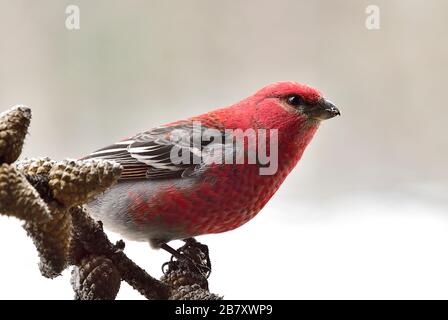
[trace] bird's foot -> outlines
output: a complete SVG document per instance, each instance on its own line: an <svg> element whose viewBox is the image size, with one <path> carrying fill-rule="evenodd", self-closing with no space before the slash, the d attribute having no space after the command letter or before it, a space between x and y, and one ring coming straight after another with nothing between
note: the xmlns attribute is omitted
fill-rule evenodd
<svg viewBox="0 0 448 320"><path fill-rule="evenodd" d="M163 264L162 269L164 273L166 273L171 270L183 270L198 273L207 279L210 275L211 271L211 262L209 256L209 251L207 246L200 243L193 238L184 239L185 244L176 250L165 243L160 246L160 247L168 252L172 255L170 261Z"/></svg>

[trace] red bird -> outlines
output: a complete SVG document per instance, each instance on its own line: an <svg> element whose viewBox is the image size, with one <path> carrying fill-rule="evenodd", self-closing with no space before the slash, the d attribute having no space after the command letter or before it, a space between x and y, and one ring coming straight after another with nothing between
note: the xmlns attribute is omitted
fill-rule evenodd
<svg viewBox="0 0 448 320"><path fill-rule="evenodd" d="M338 109L329 101L323 98L319 91L306 85L293 82L280 82L266 86L251 96L233 105L147 131L99 150L84 158L99 158L118 161L124 168L122 176L117 184L88 204L91 213L108 228L132 240L147 241L154 247L164 247L170 240L191 238L198 235L224 232L237 228L251 219L259 212L278 189L286 177L299 161L306 147L314 135L321 121L341 114ZM278 154L278 163L268 163L272 170L266 174L261 170L268 167L261 154L257 154L254 161L235 161L238 154L249 158L250 152L262 145L264 136L267 151L273 160ZM237 137L236 132L250 132L237 148L233 139ZM212 132L215 138L201 139L206 132ZM255 146L250 147L249 137L256 135ZM234 161L209 161L224 157ZM179 162L178 154L189 161ZM217 140L216 133L223 138Z"/></svg>

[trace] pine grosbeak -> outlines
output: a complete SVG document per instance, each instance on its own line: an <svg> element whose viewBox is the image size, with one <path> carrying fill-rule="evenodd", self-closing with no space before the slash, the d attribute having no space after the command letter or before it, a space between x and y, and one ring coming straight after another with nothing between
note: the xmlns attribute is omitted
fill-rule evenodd
<svg viewBox="0 0 448 320"><path fill-rule="evenodd" d="M147 241L154 247L159 247L174 239L184 239L204 234L225 232L239 227L254 217L270 199L299 160L322 120L328 119L340 114L337 108L329 101L323 98L319 91L306 85L293 82L282 82L269 85L239 103L184 120L164 125L136 135L99 150L86 157L114 160L122 164L124 168L121 178L117 184L87 205L94 217L102 221L106 227L132 240ZM264 129L277 134L267 134L266 150L272 155L278 152L278 164L270 174L261 174L260 169L267 166L258 157L252 162L237 163L234 156L233 163L210 161L220 155L232 156L246 147L250 150L247 136L239 150L228 136L235 138L237 129L244 132L249 131L256 135ZM204 139L198 143L193 142L195 134L202 134L210 128L222 135L223 139ZM176 156L186 150L189 161L179 162ZM256 141L258 145L261 140L262 134ZM244 151L242 156L248 156L248 151ZM220 153L215 150L225 150Z"/></svg>

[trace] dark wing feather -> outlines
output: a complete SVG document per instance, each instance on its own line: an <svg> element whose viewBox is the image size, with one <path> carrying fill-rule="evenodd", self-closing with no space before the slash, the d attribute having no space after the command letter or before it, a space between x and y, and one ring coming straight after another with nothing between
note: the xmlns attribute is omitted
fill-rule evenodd
<svg viewBox="0 0 448 320"><path fill-rule="evenodd" d="M192 160L198 155L198 150L202 151L204 146L215 142L201 141L199 145L194 145L193 140L194 134L202 134L206 127L200 127L202 132L196 132L199 128L188 121L169 126L158 127L146 132L137 135L131 138L98 150L83 159L90 159L94 158L112 160L120 163L124 167L120 180L129 179L153 179L178 178L195 172L202 164ZM182 163L173 163L170 156L171 152L174 147L182 148L189 153L190 158L190 162L186 164ZM222 136L224 140L224 132Z"/></svg>

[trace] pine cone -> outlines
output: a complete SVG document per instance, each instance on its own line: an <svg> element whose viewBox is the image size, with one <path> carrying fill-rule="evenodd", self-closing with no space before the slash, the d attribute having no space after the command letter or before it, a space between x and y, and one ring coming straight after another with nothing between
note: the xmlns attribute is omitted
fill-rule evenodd
<svg viewBox="0 0 448 320"><path fill-rule="evenodd" d="M53 278L59 276L66 267L68 263L70 249L71 231L72 227L71 216L65 208L59 207L55 204L50 205L52 216L51 220L45 223L37 223L27 222L24 227L28 234L32 239L39 253L40 259L39 267L42 275L48 278Z"/></svg>
<svg viewBox="0 0 448 320"><path fill-rule="evenodd" d="M112 261L104 256L99 256L91 255L82 259L80 266L75 267L72 272L72 285L75 292L75 300L114 300L116 297L120 288L121 282L121 276Z"/></svg>
<svg viewBox="0 0 448 320"><path fill-rule="evenodd" d="M42 157L44 158L35 158L25 159L17 162L16 165L17 169L23 173L29 175L36 175L40 174L47 175L50 171L52 167L56 164L56 161L52 160L51 159L47 157Z"/></svg>
<svg viewBox="0 0 448 320"><path fill-rule="evenodd" d="M193 285L188 285L179 287L178 289L174 291L173 295L168 299L171 300L222 300L223 298L222 297L215 294L213 294L206 290L202 289L199 285L195 284Z"/></svg>
<svg viewBox="0 0 448 320"><path fill-rule="evenodd" d="M21 173L17 171L14 167L8 164L0 165L0 213L10 216L13 216L26 221L43 222L50 220L51 216L50 212L47 206L36 191Z"/></svg>
<svg viewBox="0 0 448 320"><path fill-rule="evenodd" d="M166 273L160 280L165 283L171 287L175 290L179 287L188 285L192 285L197 284L203 289L208 290L208 282L206 278L200 274L185 270L177 270L171 271Z"/></svg>
<svg viewBox="0 0 448 320"><path fill-rule="evenodd" d="M20 156L22 149L24 140L27 133L31 118L31 110L24 106L15 106L9 110L0 114L0 163L13 163Z"/></svg>
<svg viewBox="0 0 448 320"><path fill-rule="evenodd" d="M99 193L103 192L113 184L114 184L121 174L122 168L118 163L101 160L65 160L54 165L49 173L49 185L53 193L54 198L63 204L69 207L86 203L93 197Z"/></svg>

